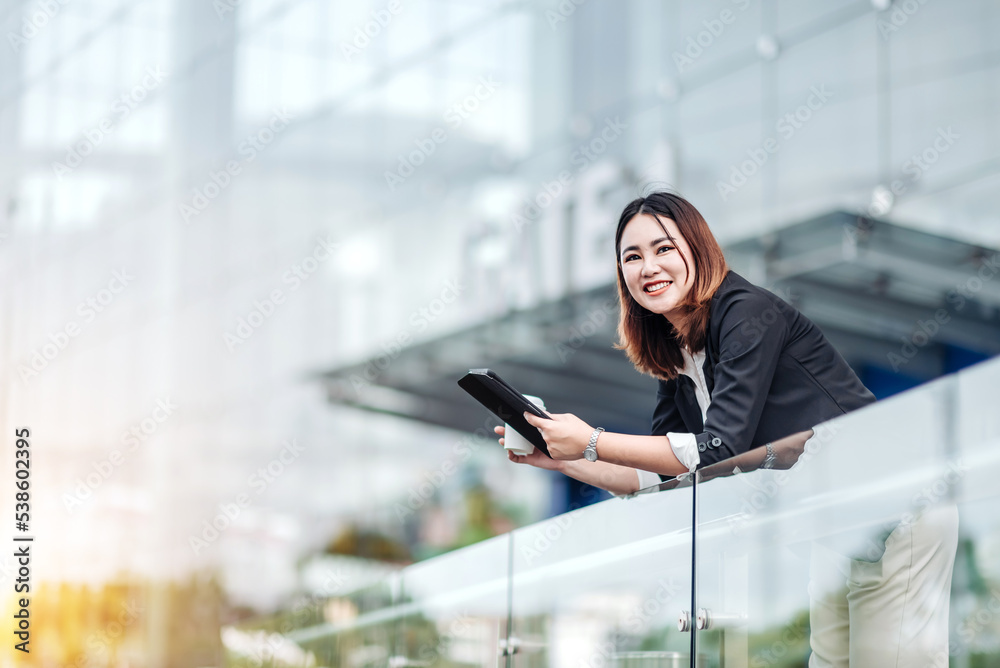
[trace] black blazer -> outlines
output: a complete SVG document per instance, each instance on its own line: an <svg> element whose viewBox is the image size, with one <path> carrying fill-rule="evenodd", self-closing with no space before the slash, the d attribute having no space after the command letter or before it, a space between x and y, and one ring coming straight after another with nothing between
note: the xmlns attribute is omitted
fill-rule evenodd
<svg viewBox="0 0 1000 668"><path fill-rule="evenodd" d="M794 433L807 430L825 421L874 402L875 398L815 324L779 297L730 270L711 300L703 370L711 399L704 425L693 382L686 374L669 381L660 380L652 423L652 435L663 435L669 432L688 432L696 434L701 468Z"/></svg>

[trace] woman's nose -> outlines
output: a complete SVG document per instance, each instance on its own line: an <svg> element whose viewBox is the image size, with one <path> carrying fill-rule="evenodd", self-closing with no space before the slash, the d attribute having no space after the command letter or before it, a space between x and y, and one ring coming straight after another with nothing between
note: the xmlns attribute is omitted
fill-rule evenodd
<svg viewBox="0 0 1000 668"><path fill-rule="evenodd" d="M642 270L642 276L649 276L655 274L659 269L659 268L652 259L648 259L643 261Z"/></svg>

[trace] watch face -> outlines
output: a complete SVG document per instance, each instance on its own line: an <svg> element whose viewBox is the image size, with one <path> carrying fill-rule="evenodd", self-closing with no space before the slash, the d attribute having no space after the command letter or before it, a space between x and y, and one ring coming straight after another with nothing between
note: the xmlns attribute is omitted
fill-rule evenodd
<svg viewBox="0 0 1000 668"><path fill-rule="evenodd" d="M584 458L588 461L592 462L597 460L597 454L596 449L588 447L584 452Z"/></svg>

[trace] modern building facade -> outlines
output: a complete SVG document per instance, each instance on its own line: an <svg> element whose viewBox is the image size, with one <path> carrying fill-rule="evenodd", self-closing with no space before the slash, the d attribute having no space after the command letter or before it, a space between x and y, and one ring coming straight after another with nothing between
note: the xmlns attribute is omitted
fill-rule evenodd
<svg viewBox="0 0 1000 668"><path fill-rule="evenodd" d="M511 360L530 348L547 384L576 365L624 379L622 391L642 395L650 380L631 375L610 345L612 318L595 324L613 275L611 236L622 205L648 187L673 187L699 207L732 258L755 281L778 290L789 279L846 352L881 340L867 378L887 396L997 353L1000 144L997 34L1000 7L987 0L686 1L610 0L337 2L318 0L11 0L0 6L0 379L0 425L6 435L27 424L42 444L33 452L33 530L51 545L36 556L37 577L55 585L100 587L121 577L149 585L150 610L174 611L168 583L207 582L205 598L245 614L283 607L303 585L297 560L323 552L352 525L367 528L424 556L547 517L582 494L543 474L510 466L492 442L461 426L404 417L411 398L387 387L398 373L441 373L434 361L412 355L458 334L564 307L544 338L534 326L505 333ZM865 251L867 230L896 230L873 252L810 283L811 244ZM147 666L172 665L166 612L142 620ZM85 653L88 623L64 622L57 663ZM333 387L329 379L344 369L360 370L359 383ZM942 308L949 318L933 336L920 328ZM570 338L589 321L596 332L574 348ZM473 353L437 347L450 364ZM839 244L826 237L833 215Z"/></svg>

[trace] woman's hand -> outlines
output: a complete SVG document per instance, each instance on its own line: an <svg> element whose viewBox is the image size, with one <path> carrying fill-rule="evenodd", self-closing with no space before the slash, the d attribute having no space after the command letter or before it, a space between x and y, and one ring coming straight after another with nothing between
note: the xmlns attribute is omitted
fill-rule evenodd
<svg viewBox="0 0 1000 668"><path fill-rule="evenodd" d="M536 447L530 455L518 455L511 451L507 451L508 459L515 463L528 464L542 469L562 471L561 462L550 458L543 453ZM500 444L504 445L505 426L498 426L494 428L495 433L501 436L499 440Z"/></svg>
<svg viewBox="0 0 1000 668"><path fill-rule="evenodd" d="M573 414L558 414L550 413L551 419L541 418L525 411L524 416L528 423L538 428L547 445L549 453L554 460L570 461L582 459L584 451L588 444L593 428Z"/></svg>
<svg viewBox="0 0 1000 668"><path fill-rule="evenodd" d="M599 487L617 495L631 494L637 490L639 481L635 470L632 466L614 464L607 461L587 462L582 456L594 429L572 414L552 414L552 419L539 418L531 414L525 414L526 420L540 430L552 459L536 448L530 455L521 456L508 451L508 457L512 462L528 464L540 468L557 471L587 484ZM657 440L664 437L616 436L634 439L651 439ZM505 427L495 427L493 431L502 437L505 433ZM673 458L677 467L682 466ZM504 444L505 439L501 438L499 443Z"/></svg>

